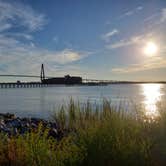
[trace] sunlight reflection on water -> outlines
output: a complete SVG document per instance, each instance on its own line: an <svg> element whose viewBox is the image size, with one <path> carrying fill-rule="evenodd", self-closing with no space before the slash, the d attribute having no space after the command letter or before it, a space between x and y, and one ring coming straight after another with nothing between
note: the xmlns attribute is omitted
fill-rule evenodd
<svg viewBox="0 0 166 166"><path fill-rule="evenodd" d="M144 97L143 103L145 107L145 116L148 118L153 120L160 116L160 114L157 107L158 102L162 101L161 100L162 93L161 91L162 85L160 84L142 84L141 86L143 95Z"/></svg>

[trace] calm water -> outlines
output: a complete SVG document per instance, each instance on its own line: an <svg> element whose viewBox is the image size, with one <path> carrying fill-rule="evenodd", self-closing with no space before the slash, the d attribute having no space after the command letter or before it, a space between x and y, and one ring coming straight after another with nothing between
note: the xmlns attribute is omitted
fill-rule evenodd
<svg viewBox="0 0 166 166"><path fill-rule="evenodd" d="M56 110L62 103L68 103L71 96L74 100L78 100L82 103L87 101L88 99L93 102L100 103L104 97L110 100L114 105L118 105L123 103L126 108L129 107L131 103L142 104L146 110L146 115L151 116L157 116L157 103L166 104L166 84L116 84L118 85L98 86L59 86L55 87L37 88L1 89L0 90L0 112L6 112L15 113L17 116L26 117L24 116L33 117L49 118L52 111Z"/></svg>

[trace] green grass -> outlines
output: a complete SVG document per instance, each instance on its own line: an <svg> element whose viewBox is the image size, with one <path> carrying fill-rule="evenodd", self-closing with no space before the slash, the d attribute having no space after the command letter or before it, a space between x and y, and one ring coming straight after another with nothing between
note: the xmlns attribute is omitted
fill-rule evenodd
<svg viewBox="0 0 166 166"><path fill-rule="evenodd" d="M3 135L0 136L0 165L41 166L86 166L152 166L162 166L166 165L166 113L163 107L160 112L161 116L155 121L145 121L144 114L136 109L131 112L127 112L118 107L118 109L112 108L110 104L107 100L103 100L102 108L98 106L94 107L88 102L82 106L78 103L76 103L71 99L70 103L67 107L63 106L54 114L53 119L58 122L60 130L65 131L65 135L59 142L52 138L48 138L48 130L42 132L42 126L40 126L37 132L29 133L23 136L14 137L10 139Z"/></svg>

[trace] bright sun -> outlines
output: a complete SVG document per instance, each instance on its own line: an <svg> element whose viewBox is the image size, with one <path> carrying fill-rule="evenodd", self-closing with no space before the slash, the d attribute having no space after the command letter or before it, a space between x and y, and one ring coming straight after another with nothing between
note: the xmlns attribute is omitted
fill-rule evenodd
<svg viewBox="0 0 166 166"><path fill-rule="evenodd" d="M144 49L144 53L149 56L153 56L157 53L158 49L157 45L153 42L148 42L145 47Z"/></svg>

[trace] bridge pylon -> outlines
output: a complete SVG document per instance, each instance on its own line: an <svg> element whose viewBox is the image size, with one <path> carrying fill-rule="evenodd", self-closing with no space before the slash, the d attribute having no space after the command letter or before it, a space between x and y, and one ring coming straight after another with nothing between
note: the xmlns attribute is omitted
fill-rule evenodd
<svg viewBox="0 0 166 166"><path fill-rule="evenodd" d="M45 78L44 65L45 64L42 64L41 67L41 75L40 73L41 83Z"/></svg>

